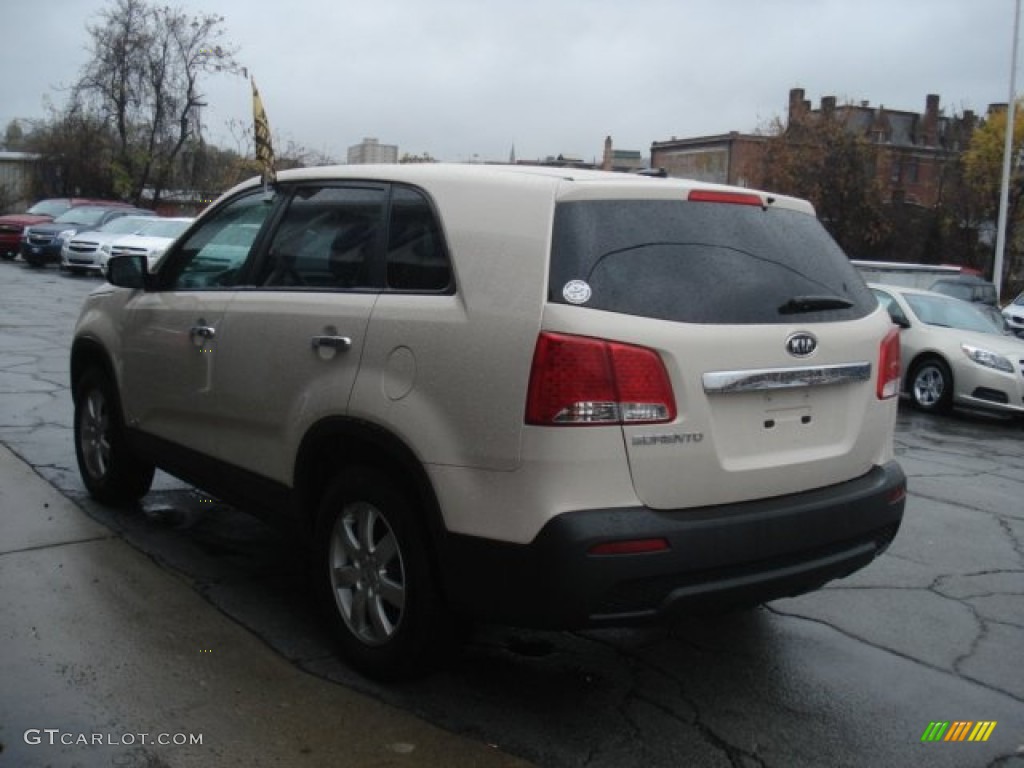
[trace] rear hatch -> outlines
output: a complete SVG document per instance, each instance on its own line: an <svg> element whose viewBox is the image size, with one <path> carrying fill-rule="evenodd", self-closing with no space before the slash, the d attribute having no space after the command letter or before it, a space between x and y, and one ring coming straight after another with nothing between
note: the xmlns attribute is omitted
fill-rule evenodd
<svg viewBox="0 0 1024 768"><path fill-rule="evenodd" d="M555 218L546 330L610 340L653 350L663 361L676 403L671 418L629 421L620 426L638 499L652 508L667 509L714 505L797 492L853 479L889 457L895 404L880 400L877 382L881 350L892 325L862 280L804 202L721 190L691 191L676 187L675 199L578 199L559 202Z"/></svg>

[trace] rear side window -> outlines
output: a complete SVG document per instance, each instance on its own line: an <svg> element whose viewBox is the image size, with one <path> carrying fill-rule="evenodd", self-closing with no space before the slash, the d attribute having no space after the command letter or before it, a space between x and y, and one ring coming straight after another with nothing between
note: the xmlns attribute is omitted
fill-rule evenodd
<svg viewBox="0 0 1024 768"><path fill-rule="evenodd" d="M389 289L403 291L437 292L447 290L451 283L451 271L442 235L436 217L428 200L418 191L410 188L395 186L392 191L386 262L387 285Z"/></svg>
<svg viewBox="0 0 1024 768"><path fill-rule="evenodd" d="M327 186L323 187L301 187L297 189L270 246L268 270L261 284L270 287L298 287L318 289L348 289L369 288L373 286L372 266L374 253L380 236L387 193L384 188Z"/></svg>
<svg viewBox="0 0 1024 768"><path fill-rule="evenodd" d="M813 216L795 211L734 204L657 200L610 200L561 203L556 209L550 274L549 301L645 317L700 324L756 324L784 322L798 316L800 323L841 321L865 317L879 305L843 252Z"/></svg>
<svg viewBox="0 0 1024 768"><path fill-rule="evenodd" d="M384 290L433 293L445 291L452 285L451 268L438 220L428 199L418 190L397 185L355 183L348 185L301 186L296 188L272 238L264 265L254 284L269 288L373 291Z"/></svg>

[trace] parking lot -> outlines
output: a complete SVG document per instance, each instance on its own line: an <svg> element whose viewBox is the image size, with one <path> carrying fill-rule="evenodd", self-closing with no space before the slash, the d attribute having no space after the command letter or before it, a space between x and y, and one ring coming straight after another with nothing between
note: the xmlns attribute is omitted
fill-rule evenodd
<svg viewBox="0 0 1024 768"><path fill-rule="evenodd" d="M867 569L815 593L737 615L693 618L665 628L552 633L484 626L476 628L461 656L446 670L416 683L387 687L365 681L338 662L310 604L298 547L250 517L161 475L140 513L108 510L88 501L75 469L66 353L82 297L99 282L3 261L0 265L0 440L69 498L152 560L153 567L179 574L212 608L230 616L295 668L365 693L454 733L470 737L542 766L955 766L1024 766L1024 423L967 411L937 418L901 408L896 448L909 480L910 495L902 528L891 549ZM922 733L935 721L996 721L986 742L922 742Z"/></svg>

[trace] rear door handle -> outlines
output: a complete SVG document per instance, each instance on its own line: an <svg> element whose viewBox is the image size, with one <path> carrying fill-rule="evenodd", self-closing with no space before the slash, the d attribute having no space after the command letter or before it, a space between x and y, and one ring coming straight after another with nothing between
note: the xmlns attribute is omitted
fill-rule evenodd
<svg viewBox="0 0 1024 768"><path fill-rule="evenodd" d="M312 337L312 349L317 350L324 348L328 348L336 350L348 350L352 344L352 339L349 337L330 335L319 335Z"/></svg>

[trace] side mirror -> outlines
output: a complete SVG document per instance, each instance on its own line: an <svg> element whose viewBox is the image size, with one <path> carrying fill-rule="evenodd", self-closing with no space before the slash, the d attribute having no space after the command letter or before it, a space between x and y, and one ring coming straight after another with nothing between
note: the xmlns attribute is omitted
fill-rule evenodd
<svg viewBox="0 0 1024 768"><path fill-rule="evenodd" d="M151 281L148 269L148 262L145 255L120 255L111 257L107 263L107 279L113 286L138 290L145 290L151 287Z"/></svg>
<svg viewBox="0 0 1024 768"><path fill-rule="evenodd" d="M893 323L897 326L902 329L907 329L911 327L909 322L904 316L890 313L890 317Z"/></svg>

